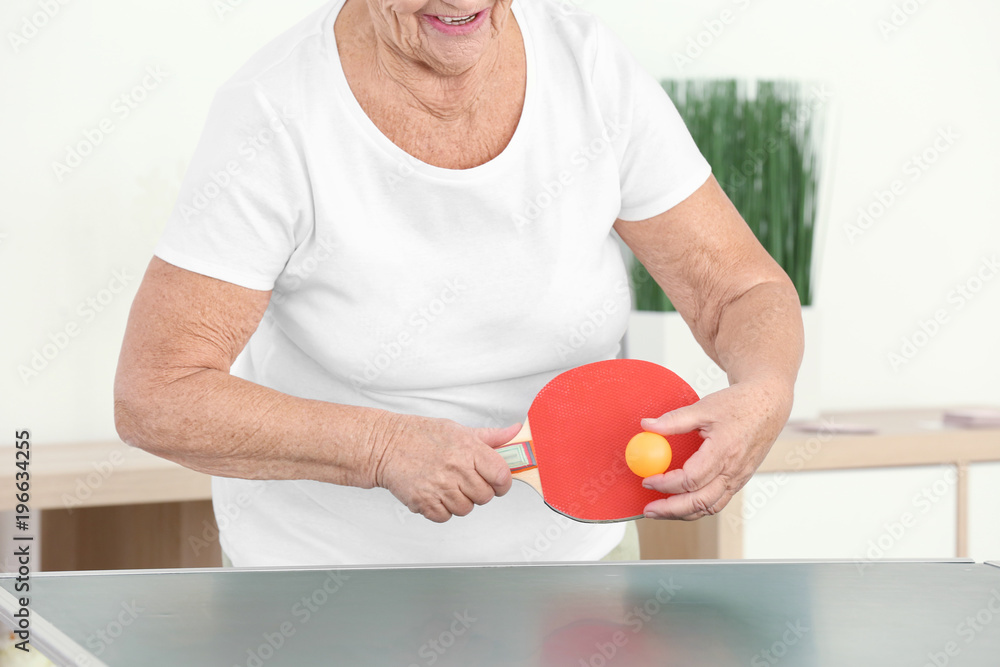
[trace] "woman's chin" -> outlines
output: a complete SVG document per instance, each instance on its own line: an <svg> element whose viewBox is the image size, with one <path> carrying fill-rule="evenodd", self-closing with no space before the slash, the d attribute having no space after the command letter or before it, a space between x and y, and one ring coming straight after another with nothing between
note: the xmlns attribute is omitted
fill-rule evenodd
<svg viewBox="0 0 1000 667"><path fill-rule="evenodd" d="M450 44L435 48L428 48L421 60L436 73L443 76L456 76L466 73L481 61L485 48L474 48L470 43L462 46Z"/></svg>
<svg viewBox="0 0 1000 667"><path fill-rule="evenodd" d="M474 67L492 46L499 29L490 10L484 10L478 18L467 26L454 27L442 25L438 19L431 17L423 17L421 28L423 34L424 54L422 60L436 72L443 75L459 75Z"/></svg>

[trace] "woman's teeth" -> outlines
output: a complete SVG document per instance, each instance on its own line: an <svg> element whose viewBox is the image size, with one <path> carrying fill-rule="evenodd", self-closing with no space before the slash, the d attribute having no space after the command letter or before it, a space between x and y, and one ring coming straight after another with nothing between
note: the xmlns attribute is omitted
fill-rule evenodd
<svg viewBox="0 0 1000 667"><path fill-rule="evenodd" d="M463 25L468 23L474 20L478 15L478 14L468 16L464 17L448 17L440 16L438 17L440 21L448 25Z"/></svg>

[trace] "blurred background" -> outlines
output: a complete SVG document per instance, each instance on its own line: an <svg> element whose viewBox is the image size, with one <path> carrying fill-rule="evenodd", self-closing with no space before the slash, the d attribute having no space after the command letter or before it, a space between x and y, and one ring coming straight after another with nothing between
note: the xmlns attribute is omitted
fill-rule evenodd
<svg viewBox="0 0 1000 667"><path fill-rule="evenodd" d="M994 38L1000 7L994 0L935 2L873 0L565 0L596 14L622 37L648 71L678 91L689 81L729 81L753 100L761 82L786 82L808 110L816 185L809 230L808 352L794 417L805 425L787 430L758 476L723 516L691 525L643 526L643 557L848 558L870 560L896 558L1000 557L1000 430L997 370L1000 366L1000 226L994 206L1000 144L1000 43ZM44 569L172 566L211 563L218 553L205 479L132 452L119 443L113 426L112 381L128 310L198 140L213 93L255 50L323 4L313 0L179 0L163 3L7 0L0 9L0 85L4 159L0 165L0 270L2 277L0 419L10 452L15 431L30 430L34 453L35 503ZM725 384L720 375L666 315L639 313L627 350L673 367L703 394ZM771 156L764 134L728 156L703 148L717 170L749 161L764 169Z"/></svg>

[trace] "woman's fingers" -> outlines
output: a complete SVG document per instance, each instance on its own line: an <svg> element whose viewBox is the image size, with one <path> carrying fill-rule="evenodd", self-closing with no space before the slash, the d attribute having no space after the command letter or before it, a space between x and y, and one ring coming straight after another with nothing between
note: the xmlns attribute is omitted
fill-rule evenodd
<svg viewBox="0 0 1000 667"><path fill-rule="evenodd" d="M642 426L645 430L667 436L681 434L699 430L706 439L699 450L689 458L682 468L677 469L645 479L642 484L647 488L653 489L665 494L679 494L695 492L705 487L723 471L727 462L724 447L718 447L716 439L720 434L714 434L716 422L712 412L711 401L707 397L701 401L667 413L656 419L643 419Z"/></svg>
<svg viewBox="0 0 1000 667"><path fill-rule="evenodd" d="M473 434L485 443L491 447L498 447L507 443L516 436L522 427L522 424L514 424L504 428L479 428L471 429Z"/></svg>
<svg viewBox="0 0 1000 667"><path fill-rule="evenodd" d="M512 485L512 477L509 467L498 453L486 450L477 454L475 461L476 465L476 470L483 479L492 486L496 496L503 496L509 491ZM522 424L515 424L503 429L481 428L473 430L473 434L481 441L492 449L503 446L516 436L521 428Z"/></svg>
<svg viewBox="0 0 1000 667"><path fill-rule="evenodd" d="M660 434L666 436L686 433L704 428L713 422L708 406L703 403L704 400L682 407L667 413L657 418L647 418L642 420L641 425L644 430Z"/></svg>
<svg viewBox="0 0 1000 667"><path fill-rule="evenodd" d="M646 506L644 513L647 518L692 520L717 513L725 507L734 494L729 488L728 481L724 477L720 476L713 479L708 485L694 492L673 495L667 498L655 501Z"/></svg>
<svg viewBox="0 0 1000 667"><path fill-rule="evenodd" d="M452 515L451 511L446 508L444 504L439 501L431 505L415 508L411 507L410 511L416 514L420 514L429 520L436 523L444 523L451 519Z"/></svg>
<svg viewBox="0 0 1000 667"><path fill-rule="evenodd" d="M444 495L443 502L445 507L452 515L462 517L466 516L471 513L476 504L459 488L449 489Z"/></svg>
<svg viewBox="0 0 1000 667"><path fill-rule="evenodd" d="M689 458L682 468L648 478L643 481L643 486L667 494L681 494L695 492L705 487L720 475L726 468L728 461L723 447L718 446L715 439L710 438L705 440L701 448Z"/></svg>
<svg viewBox="0 0 1000 667"><path fill-rule="evenodd" d="M460 489L465 498L466 498L476 505L484 505L494 498L502 494L496 492L495 488L486 482L482 477L475 478L471 478L460 486Z"/></svg>

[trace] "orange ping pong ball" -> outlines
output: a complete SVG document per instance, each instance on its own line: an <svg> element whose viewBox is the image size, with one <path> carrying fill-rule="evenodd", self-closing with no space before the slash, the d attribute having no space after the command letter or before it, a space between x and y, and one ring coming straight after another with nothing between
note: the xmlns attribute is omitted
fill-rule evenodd
<svg viewBox="0 0 1000 667"><path fill-rule="evenodd" d="M637 475L644 478L663 473L669 468L672 458L672 450L666 438L659 434L648 432L642 432L631 438L626 448L625 456L628 467Z"/></svg>

